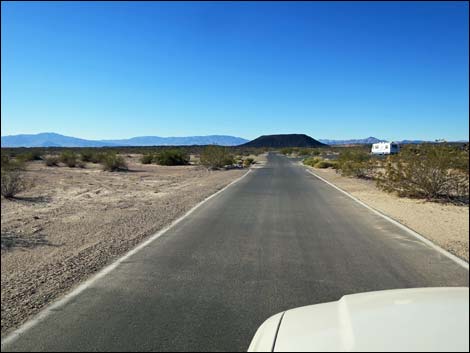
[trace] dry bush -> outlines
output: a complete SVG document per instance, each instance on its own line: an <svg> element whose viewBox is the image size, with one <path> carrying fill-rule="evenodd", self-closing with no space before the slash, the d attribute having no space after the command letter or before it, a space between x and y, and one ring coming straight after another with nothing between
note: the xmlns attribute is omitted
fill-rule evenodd
<svg viewBox="0 0 470 353"><path fill-rule="evenodd" d="M317 168L323 169L330 168L335 168L337 167L337 163L333 161L323 160L321 160L315 164L314 167Z"/></svg>
<svg viewBox="0 0 470 353"><path fill-rule="evenodd" d="M314 148L311 153L311 155L315 156L319 156L322 152L317 148Z"/></svg>
<svg viewBox="0 0 470 353"><path fill-rule="evenodd" d="M340 153L340 156L337 162L337 169L343 176L347 176L361 178L373 178L374 164L369 154L361 150L345 150Z"/></svg>
<svg viewBox="0 0 470 353"><path fill-rule="evenodd" d="M155 157L153 153L147 153L143 154L140 160L142 164L150 164L154 161Z"/></svg>
<svg viewBox="0 0 470 353"><path fill-rule="evenodd" d="M200 163L205 166L209 168L221 168L228 165L233 165L234 161L233 155L229 153L228 149L224 147L218 146L206 146L202 152L200 158Z"/></svg>
<svg viewBox="0 0 470 353"><path fill-rule="evenodd" d="M17 158L19 160L25 162L31 161L42 160L42 159L41 155L39 151L30 151L18 155Z"/></svg>
<svg viewBox="0 0 470 353"><path fill-rule="evenodd" d="M101 162L103 166L103 170L108 171L114 172L115 171L127 171L128 167L123 157L114 153L110 152L101 157Z"/></svg>
<svg viewBox="0 0 470 353"><path fill-rule="evenodd" d="M45 165L51 167L60 165L59 164L59 158L56 156L46 156L44 159L44 161Z"/></svg>
<svg viewBox="0 0 470 353"><path fill-rule="evenodd" d="M292 154L294 152L294 148L288 147L284 148L283 147L280 151L281 154L288 155Z"/></svg>
<svg viewBox="0 0 470 353"><path fill-rule="evenodd" d="M66 165L71 168L72 168L76 167L78 159L78 155L75 152L71 151L65 151L60 154L59 160Z"/></svg>
<svg viewBox="0 0 470 353"><path fill-rule="evenodd" d="M251 158L249 157L243 160L243 165L244 167L248 167L253 164L254 164L255 161L254 158Z"/></svg>
<svg viewBox="0 0 470 353"><path fill-rule="evenodd" d="M81 160L84 162L93 162L94 152L90 150L83 150L85 151L81 151L80 154Z"/></svg>
<svg viewBox="0 0 470 353"><path fill-rule="evenodd" d="M95 163L102 163L105 158L107 157L108 153L104 152L95 152L91 154L90 162Z"/></svg>
<svg viewBox="0 0 470 353"><path fill-rule="evenodd" d="M304 164L312 167L324 169L329 168L336 168L337 164L337 162L335 161L325 160L319 157L311 157L304 160L303 163Z"/></svg>
<svg viewBox="0 0 470 353"><path fill-rule="evenodd" d="M314 167L317 163L321 161L321 158L317 157L310 157L303 160L303 164L306 165Z"/></svg>
<svg viewBox="0 0 470 353"><path fill-rule="evenodd" d="M418 148L402 150L398 155L389 157L383 167L383 171L378 174L377 181L377 186L382 189L389 192L396 192L401 196L413 197L429 199L453 199L462 200L468 202L469 187L468 160L468 153L459 151L454 148L447 146L423 145Z"/></svg>
<svg viewBox="0 0 470 353"><path fill-rule="evenodd" d="M23 177L22 171L18 169L1 169L1 195L6 198L13 198L19 193L26 190L28 186Z"/></svg>
<svg viewBox="0 0 470 353"><path fill-rule="evenodd" d="M188 154L184 150L176 149L169 150L165 150L159 153L155 157L155 161L160 165L172 166L179 165L185 165L189 164L190 158Z"/></svg>
<svg viewBox="0 0 470 353"><path fill-rule="evenodd" d="M298 154L300 157L305 156L307 156L311 154L312 152L312 150L307 148L301 148L300 150L299 148Z"/></svg>

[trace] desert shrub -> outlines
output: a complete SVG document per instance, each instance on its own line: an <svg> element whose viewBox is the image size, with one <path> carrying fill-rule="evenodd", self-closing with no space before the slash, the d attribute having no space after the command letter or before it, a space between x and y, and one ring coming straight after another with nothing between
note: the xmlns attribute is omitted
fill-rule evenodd
<svg viewBox="0 0 470 353"><path fill-rule="evenodd" d="M344 161L339 163L338 164L338 169L343 176L347 176L361 178L366 178L370 177L370 174L372 170L372 166L370 162L366 161L361 162L353 161Z"/></svg>
<svg viewBox="0 0 470 353"><path fill-rule="evenodd" d="M19 193L27 189L27 185L23 177L21 170L17 169L1 169L1 185L0 187L1 191L1 195L6 198L13 198Z"/></svg>
<svg viewBox="0 0 470 353"><path fill-rule="evenodd" d="M60 154L59 158L60 162L64 163L67 166L71 168L76 167L78 159L78 157L76 153L72 151L64 151Z"/></svg>
<svg viewBox="0 0 470 353"><path fill-rule="evenodd" d="M311 155L314 156L319 156L321 153L322 152L318 149L314 149L311 151Z"/></svg>
<svg viewBox="0 0 470 353"><path fill-rule="evenodd" d="M206 146L202 152L200 158L200 163L205 166L211 168L221 168L227 165L232 165L234 162L234 158L229 152L227 148L219 146Z"/></svg>
<svg viewBox="0 0 470 353"><path fill-rule="evenodd" d="M2 154L1 157L1 167L2 169L6 167L10 164L11 158L6 154Z"/></svg>
<svg viewBox="0 0 470 353"><path fill-rule="evenodd" d="M255 158L249 158L251 157L244 159L243 161L243 165L244 167L248 167L253 164L255 160L253 159Z"/></svg>
<svg viewBox="0 0 470 353"><path fill-rule="evenodd" d="M54 166L58 166L59 164L59 158L56 156L46 156L44 159L44 161L45 165L50 167Z"/></svg>
<svg viewBox="0 0 470 353"><path fill-rule="evenodd" d="M111 152L109 152L102 156L101 161L101 162L103 166L103 170L112 172L115 171L124 171L128 170L128 167L123 157L115 153Z"/></svg>
<svg viewBox="0 0 470 353"><path fill-rule="evenodd" d="M363 151L359 150L346 150L341 152L337 164L337 168L343 176L350 176L360 178L366 178L371 177L374 165L374 163L372 162L369 154Z"/></svg>
<svg viewBox="0 0 470 353"><path fill-rule="evenodd" d="M142 164L151 164L154 160L155 157L153 153L147 153L143 154L140 160Z"/></svg>
<svg viewBox="0 0 470 353"><path fill-rule="evenodd" d="M2 155L1 162L1 169L4 170L20 170L24 169L25 163L23 160L19 159L14 159L6 155Z"/></svg>
<svg viewBox="0 0 470 353"><path fill-rule="evenodd" d="M303 164L306 165L314 167L320 160L321 162L321 158L315 157L310 157L303 160Z"/></svg>
<svg viewBox="0 0 470 353"><path fill-rule="evenodd" d="M10 169L13 163L13 161L11 157L7 155L2 154L1 157L1 170Z"/></svg>
<svg viewBox="0 0 470 353"><path fill-rule="evenodd" d="M172 166L179 165L185 165L189 164L190 157L184 150L176 149L171 149L169 150L165 150L159 153L155 157L155 161L160 165Z"/></svg>
<svg viewBox="0 0 470 353"><path fill-rule="evenodd" d="M294 151L294 149L289 147L285 148L282 148L280 151L281 154L288 155L292 154Z"/></svg>
<svg viewBox="0 0 470 353"><path fill-rule="evenodd" d="M337 162L333 161L325 160L319 157L310 157L306 159L304 159L303 164L317 168L323 168L321 169L328 168L336 168L337 164Z"/></svg>
<svg viewBox="0 0 470 353"><path fill-rule="evenodd" d="M335 168L337 164L337 163L333 161L323 160L319 160L314 166L315 168L319 168L323 169L328 168Z"/></svg>
<svg viewBox="0 0 470 353"><path fill-rule="evenodd" d="M306 148L301 148L303 149L299 149L298 154L300 156L307 156L311 154L311 150L310 150Z"/></svg>
<svg viewBox="0 0 470 353"><path fill-rule="evenodd" d="M468 201L468 196L469 190L468 185L469 181L468 172L468 154L464 153L453 148L446 146L423 145L418 148L412 149L405 149L395 156L389 157L383 166L383 171L379 173L377 180L377 186L382 189L389 192L396 192L401 196L413 197L430 199L445 198L449 199L455 198Z"/></svg>
<svg viewBox="0 0 470 353"><path fill-rule="evenodd" d="M38 151L30 151L20 154L17 156L18 160L25 162L31 161L42 160L41 155Z"/></svg>
<svg viewBox="0 0 470 353"><path fill-rule="evenodd" d="M94 152L90 150L83 150L85 151L81 151L80 154L81 161L86 162L93 162Z"/></svg>
<svg viewBox="0 0 470 353"><path fill-rule="evenodd" d="M80 160L79 159L76 163L76 167L81 168L86 168L86 163Z"/></svg>
<svg viewBox="0 0 470 353"><path fill-rule="evenodd" d="M107 157L107 153L103 152L97 152L93 153L90 159L90 162L95 163L102 163L105 158Z"/></svg>
<svg viewBox="0 0 470 353"><path fill-rule="evenodd" d="M463 173L466 173L468 176L469 170L469 152L465 150L451 149L449 154L449 158L451 158L452 168Z"/></svg>

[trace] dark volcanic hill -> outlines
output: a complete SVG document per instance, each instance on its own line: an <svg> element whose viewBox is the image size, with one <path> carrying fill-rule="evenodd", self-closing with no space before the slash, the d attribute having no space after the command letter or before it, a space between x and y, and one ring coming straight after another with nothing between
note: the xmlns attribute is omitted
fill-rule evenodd
<svg viewBox="0 0 470 353"><path fill-rule="evenodd" d="M264 135L257 138L240 146L247 147L272 147L276 148L281 147L322 147L327 145L320 142L307 135L303 134L281 134L277 135Z"/></svg>

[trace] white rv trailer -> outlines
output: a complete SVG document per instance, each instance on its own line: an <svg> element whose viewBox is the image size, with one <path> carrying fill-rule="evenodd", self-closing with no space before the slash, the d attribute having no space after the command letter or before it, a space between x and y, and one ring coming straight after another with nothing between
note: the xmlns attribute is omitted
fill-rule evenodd
<svg viewBox="0 0 470 353"><path fill-rule="evenodd" d="M372 146L371 153L374 154L378 154L382 155L389 154L394 154L398 153L400 148L398 143L394 142L380 142L378 143L374 143Z"/></svg>

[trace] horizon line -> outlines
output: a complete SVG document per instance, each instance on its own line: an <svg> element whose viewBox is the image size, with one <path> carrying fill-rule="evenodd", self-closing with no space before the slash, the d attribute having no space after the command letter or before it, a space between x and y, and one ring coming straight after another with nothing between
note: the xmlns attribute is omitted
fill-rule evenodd
<svg viewBox="0 0 470 353"><path fill-rule="evenodd" d="M220 136L238 138L250 141L262 136L277 135L285 135L302 134L312 137L305 133L280 133L261 135L252 139L233 135L225 134L192 135L169 136L151 135L141 135L123 138L110 138L102 139L88 138L66 135L57 132L47 131L46 132L28 133L22 133L5 135L1 135L0 138L9 137L13 137L23 135L27 135L54 134L66 137L75 138L85 140L101 142L106 141L127 140L135 138L149 137L166 138L176 138L199 137L203 137ZM351 140L361 140L370 138L374 138L379 140L394 141L421 141L432 142L443 139L448 142L469 142L468 138L455 139L449 140L445 138L409 138L391 139L381 138L370 135L366 137L334 138L313 138L319 140L344 141Z"/></svg>

